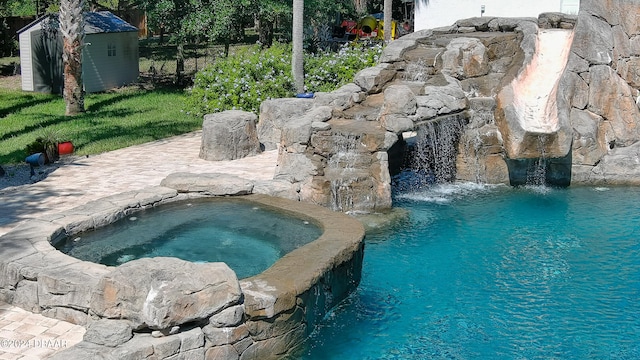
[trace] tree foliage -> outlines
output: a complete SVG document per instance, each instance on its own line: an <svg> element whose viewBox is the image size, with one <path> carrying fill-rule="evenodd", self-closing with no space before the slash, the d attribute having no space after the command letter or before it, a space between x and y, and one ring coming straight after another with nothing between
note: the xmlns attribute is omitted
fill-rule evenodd
<svg viewBox="0 0 640 360"><path fill-rule="evenodd" d="M125 12L139 7L139 0L87 0L88 7L92 11L107 10L113 12Z"/></svg>
<svg viewBox="0 0 640 360"><path fill-rule="evenodd" d="M147 12L148 20L148 26L155 31L162 29L177 39L184 41L194 39L199 37L203 40L218 42L227 37L236 35L237 27L233 24L239 20L244 9L241 3L231 0L141 0L141 6Z"/></svg>
<svg viewBox="0 0 640 360"><path fill-rule="evenodd" d="M35 15L35 3L31 2L26 2L18 0L0 0L0 17L17 16L22 16Z"/></svg>
<svg viewBox="0 0 640 360"><path fill-rule="evenodd" d="M173 42L177 43L176 70L176 75L179 82L184 68L184 57L183 53L184 45L191 42L220 42L227 43L232 39L237 39L241 36L242 27L237 26L243 9L238 3L232 0L141 0L140 5L147 12L148 20L148 25L152 30L170 34Z"/></svg>
<svg viewBox="0 0 640 360"><path fill-rule="evenodd" d="M0 0L0 17L17 16L40 16L46 14L54 13L59 11L60 0Z"/></svg>
<svg viewBox="0 0 640 360"><path fill-rule="evenodd" d="M247 11L246 15L254 19L257 26L259 41L263 47L269 47L273 42L275 27L276 23L280 22L285 29L290 29L292 14L292 0L240 0Z"/></svg>

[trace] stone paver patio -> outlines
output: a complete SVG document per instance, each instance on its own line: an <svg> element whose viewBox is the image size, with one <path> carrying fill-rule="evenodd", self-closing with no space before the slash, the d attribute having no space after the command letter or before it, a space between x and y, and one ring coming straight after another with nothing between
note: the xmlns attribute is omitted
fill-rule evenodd
<svg viewBox="0 0 640 360"><path fill-rule="evenodd" d="M11 305L0 303L0 359L7 360L17 359L24 360L32 360L43 359L59 350L72 346L81 341L85 332L83 327L62 321L45 317L41 315L31 313Z"/></svg>
<svg viewBox="0 0 640 360"><path fill-rule="evenodd" d="M171 173L180 172L205 173L224 173L254 180L269 180L273 178L278 151L268 151L259 155L238 160L212 162L199 159L201 135L199 131L76 160L57 169L44 180L34 184L0 190L0 237L19 224L30 219L43 218L56 213L112 194L159 185L161 180ZM8 304L0 303L0 360L30 360L43 359L59 350L72 346L81 341L85 331L83 327L31 313Z"/></svg>

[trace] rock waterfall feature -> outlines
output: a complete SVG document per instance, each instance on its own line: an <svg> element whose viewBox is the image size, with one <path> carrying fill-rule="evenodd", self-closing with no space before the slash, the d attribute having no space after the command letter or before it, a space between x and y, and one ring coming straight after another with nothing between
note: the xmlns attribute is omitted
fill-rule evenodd
<svg viewBox="0 0 640 360"><path fill-rule="evenodd" d="M258 129L259 140L265 147L279 150L278 168L275 176L281 186L274 190L293 199L315 203L343 212L379 212L391 207L391 179L400 168L440 179L434 181L468 181L519 185L529 183L559 185L640 184L640 26L635 16L640 12L640 3L623 0L582 0L579 16L545 12L537 18L504 18L482 17L459 20L452 26L420 31L404 36L387 45L377 65L359 72L352 82L331 93L316 93L314 99L289 99L269 100L262 104ZM454 134L453 150L449 149L449 169L437 170L427 162L445 155L433 143L433 134ZM424 155L425 162L404 163L407 153ZM414 149L425 143L432 155ZM434 131L426 135L425 125Z"/></svg>

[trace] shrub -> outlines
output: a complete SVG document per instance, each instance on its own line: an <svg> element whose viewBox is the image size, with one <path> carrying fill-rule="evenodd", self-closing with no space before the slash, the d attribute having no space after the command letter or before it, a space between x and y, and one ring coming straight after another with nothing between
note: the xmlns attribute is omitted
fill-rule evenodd
<svg viewBox="0 0 640 360"><path fill-rule="evenodd" d="M242 49L226 58L220 58L212 64L196 74L193 87L187 103L187 108L192 112L199 115L233 109L239 109L257 113L261 102L266 99L293 96L293 82L291 72L291 47L283 44L275 44L264 51L257 45Z"/></svg>
<svg viewBox="0 0 640 360"><path fill-rule="evenodd" d="M355 42L345 44L336 54L336 52L324 51L305 58L305 85L309 91L320 92L329 92L347 83L352 82L357 72L365 68L373 66L377 63L382 50L381 43Z"/></svg>
<svg viewBox="0 0 640 360"><path fill-rule="evenodd" d="M197 73L187 103L189 112L199 116L203 114L235 109L258 113L260 104L264 100L275 98L290 97L295 95L291 70L291 45L275 44L269 48L263 50L257 45L240 50L235 54L225 58L221 58L201 71ZM305 57L305 88L309 91L317 92L321 91L326 92L331 91L351 81L359 70L375 65L381 52L382 46L378 44L360 43L352 43L344 46L337 52L323 52Z"/></svg>

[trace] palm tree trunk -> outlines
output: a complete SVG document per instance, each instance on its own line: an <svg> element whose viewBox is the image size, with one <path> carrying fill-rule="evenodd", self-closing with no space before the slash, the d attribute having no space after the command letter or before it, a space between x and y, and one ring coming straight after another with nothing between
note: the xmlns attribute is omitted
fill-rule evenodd
<svg viewBox="0 0 640 360"><path fill-rule="evenodd" d="M293 0L293 19L292 40L293 44L292 65L292 70L295 89L296 93L304 93L304 65L303 42L303 29L304 7L304 0Z"/></svg>
<svg viewBox="0 0 640 360"><path fill-rule="evenodd" d="M85 111L84 104L84 93L82 77L82 51L84 36L83 0L61 0L59 17L60 27L63 37L64 86L63 95L66 106L65 115L76 115Z"/></svg>
<svg viewBox="0 0 640 360"><path fill-rule="evenodd" d="M384 0L383 17L384 15L384 41L386 45L390 42L392 33L393 26L392 13L392 0Z"/></svg>

